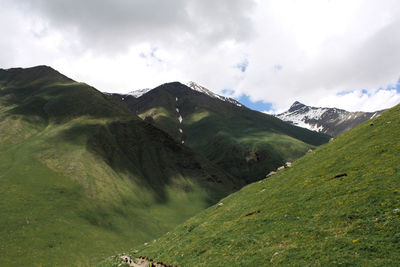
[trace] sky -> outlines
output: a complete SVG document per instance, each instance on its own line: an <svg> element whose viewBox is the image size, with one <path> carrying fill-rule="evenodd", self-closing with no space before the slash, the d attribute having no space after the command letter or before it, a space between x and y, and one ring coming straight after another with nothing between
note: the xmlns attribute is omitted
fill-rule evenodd
<svg viewBox="0 0 400 267"><path fill-rule="evenodd" d="M352 111L373 111L391 107L400 102L400 1L395 0L165 0L0 0L0 54L0 68L25 67L48 65L77 81L88 83L101 91L125 93L138 89L155 87L166 82L179 81L183 83L193 81L216 93L234 98L253 109L270 113L278 113L287 109L295 100L313 106L336 107Z"/></svg>

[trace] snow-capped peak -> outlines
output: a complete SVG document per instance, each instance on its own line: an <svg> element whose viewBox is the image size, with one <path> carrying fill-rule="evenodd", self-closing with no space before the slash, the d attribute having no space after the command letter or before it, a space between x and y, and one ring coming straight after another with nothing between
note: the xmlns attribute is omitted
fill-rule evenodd
<svg viewBox="0 0 400 267"><path fill-rule="evenodd" d="M152 90L151 88L146 88L144 89L140 89L129 92L128 95L132 95L133 97L137 98Z"/></svg>
<svg viewBox="0 0 400 267"><path fill-rule="evenodd" d="M242 105L234 99L216 94L202 86L201 86L194 82L191 81L185 84L185 85L192 89L193 90L200 92L209 96L213 98L219 99L223 101L231 103L241 107Z"/></svg>
<svg viewBox="0 0 400 267"><path fill-rule="evenodd" d="M381 112L372 113L364 112L349 112L341 109L333 108L325 108L308 106L296 101L290 106L289 110L283 113L276 115L275 116L282 120L300 127L306 128L315 131L325 133L335 136L373 117Z"/></svg>
<svg viewBox="0 0 400 267"><path fill-rule="evenodd" d="M303 104L297 101L296 101L290 106L289 111L291 112L297 110L306 106L306 105Z"/></svg>

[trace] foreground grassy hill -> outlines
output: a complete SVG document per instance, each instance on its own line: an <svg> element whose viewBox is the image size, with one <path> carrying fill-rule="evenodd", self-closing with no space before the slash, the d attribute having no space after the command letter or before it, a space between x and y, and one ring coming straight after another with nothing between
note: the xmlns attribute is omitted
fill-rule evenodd
<svg viewBox="0 0 400 267"><path fill-rule="evenodd" d="M309 130L291 125L272 116L249 109L237 103L227 102L198 91L193 90L187 86L176 82L161 85L138 98L113 94L114 99L123 103L135 113L143 119L149 121L166 132L176 140L185 144L231 174L236 180L251 182L261 179L268 173L288 161L292 161L305 154L308 150L328 141L330 137Z"/></svg>
<svg viewBox="0 0 400 267"><path fill-rule="evenodd" d="M41 66L36 68L0 70L0 215L0 266L91 266L95 259L152 239L161 235L242 185L233 183L230 176L184 146L174 141L170 136L142 120L121 105L108 99L100 92L85 84L75 82L49 67Z"/></svg>
<svg viewBox="0 0 400 267"><path fill-rule="evenodd" d="M139 247L138 252L130 255L141 255L172 264L183 266L266 266L270 265L303 266L315 265L320 266L398 266L400 257L400 105L385 112L380 116L361 125L303 157L294 163L292 168L286 169L266 179L248 186L222 200L221 204L211 207L190 219L173 231L146 246ZM112 266L114 261L108 260L100 266Z"/></svg>

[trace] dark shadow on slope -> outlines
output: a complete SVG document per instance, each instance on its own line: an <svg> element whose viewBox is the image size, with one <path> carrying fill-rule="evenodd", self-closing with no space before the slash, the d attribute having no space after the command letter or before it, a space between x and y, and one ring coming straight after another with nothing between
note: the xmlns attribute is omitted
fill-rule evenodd
<svg viewBox="0 0 400 267"><path fill-rule="evenodd" d="M223 169L229 169L229 173L233 175L238 179L250 183L263 179L268 172L277 169L277 167L282 166L285 162L284 158L270 145L266 143L259 145L254 144L250 145L244 145L239 143L227 134L222 132L220 132L206 144L202 150L207 158ZM220 153L220 151L224 151L224 153Z"/></svg>
<svg viewBox="0 0 400 267"><path fill-rule="evenodd" d="M162 131L143 121L131 120L128 121L117 121L104 125L84 125L71 128L58 135L66 141L76 143L81 141L80 137L87 137L86 145L88 150L100 157L113 169L118 173L127 173L132 180L149 189L153 192L155 199L160 202L164 202L168 201L166 190L166 186L172 183L171 177L184 176L206 189L210 198L206 200L210 205L215 203L220 198L240 188L243 184L234 185L230 176L214 167L208 162L201 158L189 149L175 142L172 138ZM187 193L191 190L189 184L180 187Z"/></svg>
<svg viewBox="0 0 400 267"><path fill-rule="evenodd" d="M186 127L185 132L187 136L186 141L187 145L204 156L215 164L228 172L238 180L246 181L247 184L264 178L267 173L275 170L286 162L285 158L282 154L282 151L277 151L269 142L261 141L263 135L266 135L269 131L265 128L268 126L258 126L253 124L247 120L243 120L239 117L231 122L227 123L224 119L214 113L208 112L208 116L201 119L195 123ZM297 151L297 156L301 156L301 151ZM249 140L240 142L241 139L247 139Z"/></svg>

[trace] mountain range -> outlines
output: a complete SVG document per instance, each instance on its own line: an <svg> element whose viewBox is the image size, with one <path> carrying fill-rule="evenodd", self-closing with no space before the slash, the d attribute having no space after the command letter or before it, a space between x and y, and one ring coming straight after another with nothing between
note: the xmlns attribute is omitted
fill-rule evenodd
<svg viewBox="0 0 400 267"><path fill-rule="evenodd" d="M288 124L270 115L249 109L233 99L220 96L201 86L191 82L186 85L176 82L161 85L151 90L143 90L128 95L112 94L108 95L128 108L144 120L154 125L169 134L172 138L197 152L240 181L253 182L262 178L271 171L302 156L309 150L328 141L329 136Z"/></svg>
<svg viewBox="0 0 400 267"><path fill-rule="evenodd" d="M292 105L287 111L276 115L277 118L297 126L305 128L332 136L337 136L355 127L356 126L381 114L384 110L373 112L350 112L345 110L334 108L324 108L308 106L296 101Z"/></svg>

